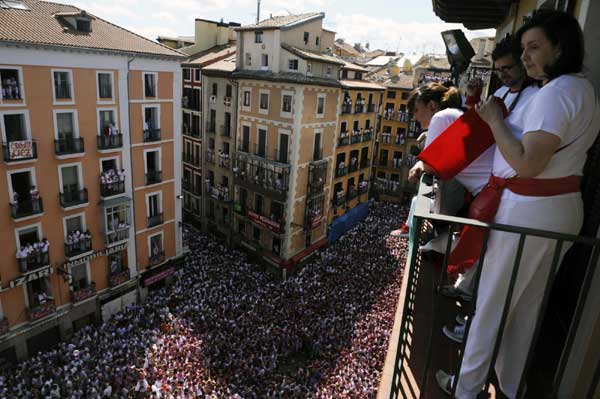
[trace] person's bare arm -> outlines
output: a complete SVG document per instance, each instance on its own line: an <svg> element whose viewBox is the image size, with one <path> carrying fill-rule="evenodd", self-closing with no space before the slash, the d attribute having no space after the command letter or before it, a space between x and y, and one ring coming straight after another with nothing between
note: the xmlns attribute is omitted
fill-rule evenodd
<svg viewBox="0 0 600 399"><path fill-rule="evenodd" d="M413 183L417 183L424 172L427 173L433 174L434 170L427 164L422 161L419 160L410 170L408 176L408 178L409 182Z"/></svg>

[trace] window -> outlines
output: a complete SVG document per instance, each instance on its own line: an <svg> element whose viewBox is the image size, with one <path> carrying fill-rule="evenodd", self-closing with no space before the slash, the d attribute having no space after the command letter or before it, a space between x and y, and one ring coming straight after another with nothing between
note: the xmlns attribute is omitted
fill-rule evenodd
<svg viewBox="0 0 600 399"><path fill-rule="evenodd" d="M27 111L16 113L7 113L3 115L2 120L2 126L1 126L4 136L4 137L7 142L28 140L30 139L29 128L29 124Z"/></svg>
<svg viewBox="0 0 600 399"><path fill-rule="evenodd" d="M218 92L218 85L217 83L213 83L212 86L212 95L217 96Z"/></svg>
<svg viewBox="0 0 600 399"><path fill-rule="evenodd" d="M256 31L255 34L255 43L261 43L263 42L262 37L263 39L263 32L261 31Z"/></svg>
<svg viewBox="0 0 600 399"><path fill-rule="evenodd" d="M289 60L289 62L288 69L293 70L298 70L298 60L296 59L292 59L294 60Z"/></svg>
<svg viewBox="0 0 600 399"><path fill-rule="evenodd" d="M75 137L74 120L74 112L56 112L56 125L57 139L62 140L69 140Z"/></svg>
<svg viewBox="0 0 600 399"><path fill-rule="evenodd" d="M116 123L115 112L112 110L99 110L99 131L100 135L110 135L110 129L116 128Z"/></svg>
<svg viewBox="0 0 600 399"><path fill-rule="evenodd" d="M267 156L266 155L267 135L267 130L259 127L258 132L258 143L257 148L256 155L263 157Z"/></svg>
<svg viewBox="0 0 600 399"><path fill-rule="evenodd" d="M319 95L317 98L317 116L323 116L324 114L325 99L325 95Z"/></svg>
<svg viewBox="0 0 600 399"><path fill-rule="evenodd" d="M311 75L310 74L312 73L312 65L311 63L307 63L307 74Z"/></svg>
<svg viewBox="0 0 600 399"><path fill-rule="evenodd" d="M243 95L243 106L246 107L250 107L251 105L251 91L249 90L244 90Z"/></svg>
<svg viewBox="0 0 600 399"><path fill-rule="evenodd" d="M316 46L319 46L320 44L320 37L318 36L316 36L315 42Z"/></svg>
<svg viewBox="0 0 600 399"><path fill-rule="evenodd" d="M160 127L159 108L156 106L150 106L148 107L144 107L144 131L159 129Z"/></svg>
<svg viewBox="0 0 600 399"><path fill-rule="evenodd" d="M282 112L289 113L291 112L292 102L292 96L290 95L283 95L282 100Z"/></svg>
<svg viewBox="0 0 600 399"><path fill-rule="evenodd" d="M153 258L157 258L161 256L164 252L163 241L163 237L162 233L161 233L149 237L149 243L150 257Z"/></svg>
<svg viewBox="0 0 600 399"><path fill-rule="evenodd" d="M91 21L87 19L77 19L76 22L76 28L78 31L85 32L91 32Z"/></svg>
<svg viewBox="0 0 600 399"><path fill-rule="evenodd" d="M356 119L353 123L353 132L358 132L360 130L359 125L359 121L357 120Z"/></svg>
<svg viewBox="0 0 600 399"><path fill-rule="evenodd" d="M248 152L249 152L250 129L250 126L244 125L242 127L242 146L241 151Z"/></svg>
<svg viewBox="0 0 600 399"><path fill-rule="evenodd" d="M304 40L305 44L308 44L309 38L309 32L304 32Z"/></svg>
<svg viewBox="0 0 600 399"><path fill-rule="evenodd" d="M396 92L394 91L388 91L387 94L387 98L391 99L395 99L396 97Z"/></svg>
<svg viewBox="0 0 600 399"><path fill-rule="evenodd" d="M402 97L401 95L402 100L408 100L409 96L410 96L410 92L402 92Z"/></svg>
<svg viewBox="0 0 600 399"><path fill-rule="evenodd" d="M259 241L260 241L261 231L258 227L254 226L253 227L253 236L254 240Z"/></svg>
<svg viewBox="0 0 600 399"><path fill-rule="evenodd" d="M333 70L332 66L328 65L327 68L327 77L331 77L331 76L333 72Z"/></svg>
<svg viewBox="0 0 600 399"><path fill-rule="evenodd" d="M71 80L71 75L70 71L53 71L54 87L54 95L56 100L72 99Z"/></svg>
<svg viewBox="0 0 600 399"><path fill-rule="evenodd" d="M129 227L130 223L129 218L129 208L127 204L122 204L117 206L106 208L105 212L106 220L106 229L107 233L109 233L124 229Z"/></svg>
<svg viewBox="0 0 600 399"><path fill-rule="evenodd" d="M113 81L113 77L112 73L98 73L98 95L99 99L113 99L112 89Z"/></svg>
<svg viewBox="0 0 600 399"><path fill-rule="evenodd" d="M348 71L346 70L342 70L341 74L341 78L343 79L347 79L348 77Z"/></svg>
<svg viewBox="0 0 600 399"><path fill-rule="evenodd" d="M269 94L267 93L261 93L260 96L260 110L268 110L269 106Z"/></svg>
<svg viewBox="0 0 600 399"><path fill-rule="evenodd" d="M287 163L288 161L288 151L289 139L289 135L284 133L280 133L279 138L279 143L278 162L283 163Z"/></svg>
<svg viewBox="0 0 600 399"><path fill-rule="evenodd" d="M191 70L188 68L183 68L183 79L186 81L190 81L191 79Z"/></svg>
<svg viewBox="0 0 600 399"><path fill-rule="evenodd" d="M263 214L264 210L264 200L262 196L258 194L255 194L255 204L254 211L259 214Z"/></svg>
<svg viewBox="0 0 600 399"><path fill-rule="evenodd" d="M194 69L194 81L196 82L200 82L201 80L201 70L199 69Z"/></svg>
<svg viewBox="0 0 600 399"><path fill-rule="evenodd" d="M230 98L231 96L232 98L232 85L228 84L226 86L226 92L225 96Z"/></svg>
<svg viewBox="0 0 600 399"><path fill-rule="evenodd" d="M362 80L362 73L360 72L355 72L355 79L358 80Z"/></svg>
<svg viewBox="0 0 600 399"><path fill-rule="evenodd" d="M268 59L268 55L266 54L262 54L261 59L261 66L264 67L268 67L269 64Z"/></svg>
<svg viewBox="0 0 600 399"><path fill-rule="evenodd" d="M160 215L162 212L162 208L161 193L159 192L160 193L149 194L147 197L147 207L148 217L151 218Z"/></svg>
<svg viewBox="0 0 600 399"><path fill-rule="evenodd" d="M80 174L81 172L79 163L78 165L62 166L59 167L60 171L61 188L61 192L67 196L65 197L69 197L69 195L74 195L82 189L80 185L81 183Z"/></svg>
<svg viewBox="0 0 600 399"><path fill-rule="evenodd" d="M145 73L143 74L144 78L144 93L145 97L157 97L157 74L153 73Z"/></svg>
<svg viewBox="0 0 600 399"><path fill-rule="evenodd" d="M23 95L21 86L21 82L19 76L19 69L0 69L0 80L1 86L0 95L2 99L11 100L18 100L23 99Z"/></svg>

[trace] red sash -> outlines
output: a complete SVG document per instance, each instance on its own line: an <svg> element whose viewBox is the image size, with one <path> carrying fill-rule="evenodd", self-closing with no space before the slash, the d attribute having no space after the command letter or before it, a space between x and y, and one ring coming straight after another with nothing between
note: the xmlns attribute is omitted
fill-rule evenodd
<svg viewBox="0 0 600 399"><path fill-rule="evenodd" d="M503 191L506 188L519 195L544 197L572 193L580 191L581 177L575 175L551 179L521 178L515 177L507 179L497 177L492 175L486 185L470 205L469 212L469 218L476 219L483 222L492 222L497 212ZM447 271L449 275L454 276L467 270L478 260L483 242L484 230L480 228L469 226L464 226L461 232L460 238L455 248L450 254Z"/></svg>

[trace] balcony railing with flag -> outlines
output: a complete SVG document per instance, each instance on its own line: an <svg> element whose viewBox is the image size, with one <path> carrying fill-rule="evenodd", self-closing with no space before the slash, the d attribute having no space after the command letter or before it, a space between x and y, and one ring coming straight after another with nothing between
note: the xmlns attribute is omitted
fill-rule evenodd
<svg viewBox="0 0 600 399"><path fill-rule="evenodd" d="M26 161L33 160L38 158L37 151L37 142L34 140L24 140L20 141L2 142L3 149L4 161L8 163L9 162L13 162Z"/></svg>
<svg viewBox="0 0 600 399"><path fill-rule="evenodd" d="M145 185L149 185L156 184L162 182L162 171L156 170L148 170L146 174L145 175Z"/></svg>
<svg viewBox="0 0 600 399"><path fill-rule="evenodd" d="M143 142L153 142L160 141L161 139L161 129L147 129L143 131Z"/></svg>
<svg viewBox="0 0 600 399"><path fill-rule="evenodd" d="M55 154L60 156L63 155L68 155L80 153L84 153L84 139L80 137L68 137L70 138L65 138L54 140L55 148Z"/></svg>
<svg viewBox="0 0 600 399"><path fill-rule="evenodd" d="M122 148L123 144L123 136L120 132L119 134L110 135L106 135L102 134L97 136L97 146L98 150L108 150Z"/></svg>
<svg viewBox="0 0 600 399"><path fill-rule="evenodd" d="M493 328L489 343L491 357L485 362L483 392L481 396L490 397L490 385L495 384L494 372L507 339L516 340L522 338L528 340L520 347L525 365L514 375L516 397L523 397L526 390L528 398L558 397L547 393L556 392L563 380L569 359L573 356L575 338L578 334L585 301L588 297L600 255L600 239L504 224L486 223L439 213L445 203L443 183L424 175L419 186L414 215L410 231L410 248L404 275L403 293L398 305L400 314L398 332L392 337L394 350L384 368L378 397L393 399L427 397L435 397L440 391L436 384L435 369L461 371L464 352L470 336L471 323L476 311L480 311L477 296L490 294L478 284L486 273L491 273L487 250L492 237L500 238L499 234L515 237L515 246L503 248L512 263L507 269L504 283L497 291L498 322ZM479 253L477 267L473 270L472 297L470 303L463 303L459 311L467 317L460 345L451 344L439 332L448 313L456 311L455 301L449 301L440 294L440 288L448 284L446 271L455 231L460 231L463 226L475 227L481 231L483 240ZM572 244L589 252L590 256L584 260L577 259L577 265L586 269L570 323L564 330L567 335L559 341L543 327L552 291L565 247ZM528 259L544 241L548 243L547 259L534 280L539 288L539 302L531 300L532 329L528 337L506 337L508 324L516 322L510 316L516 312L515 306L527 306L523 295L517 298L519 282L529 268ZM447 239L441 242L444 253L442 263L434 269L430 258L424 257L419 249L433 234L433 228L448 228ZM543 355L544 359L549 365L532 372L538 343L550 339L556 356ZM448 388L451 398L455 396L459 376L451 380ZM428 317L415 317L415 309L432 309ZM505 363L503 367L514 367Z"/></svg>
<svg viewBox="0 0 600 399"><path fill-rule="evenodd" d="M88 192L86 188L81 189L70 189L63 192L59 194L61 207L65 208L84 204L88 202Z"/></svg>

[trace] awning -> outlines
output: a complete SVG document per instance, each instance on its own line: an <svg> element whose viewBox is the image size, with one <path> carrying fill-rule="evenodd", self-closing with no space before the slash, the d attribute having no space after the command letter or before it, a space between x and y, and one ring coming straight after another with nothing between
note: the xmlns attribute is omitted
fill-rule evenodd
<svg viewBox="0 0 600 399"><path fill-rule="evenodd" d="M132 202L131 198L124 196L119 196L119 197L103 201L101 201L100 205L105 208L108 208L120 205L125 203Z"/></svg>
<svg viewBox="0 0 600 399"><path fill-rule="evenodd" d="M461 23L468 29L481 29L496 28L508 15L512 1L510 0L432 0L434 13L445 22L452 23Z"/></svg>

